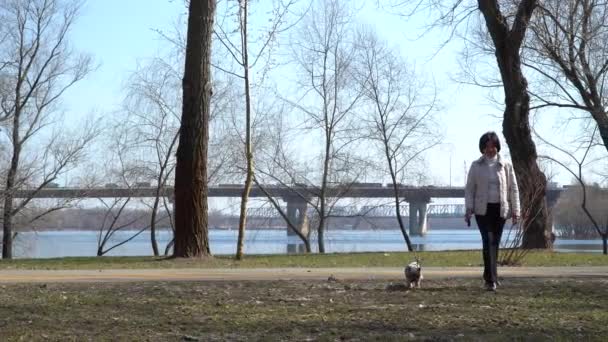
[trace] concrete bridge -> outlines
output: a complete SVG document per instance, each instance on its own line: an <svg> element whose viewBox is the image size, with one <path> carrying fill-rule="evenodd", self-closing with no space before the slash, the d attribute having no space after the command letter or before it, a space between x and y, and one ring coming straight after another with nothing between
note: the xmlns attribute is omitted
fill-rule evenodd
<svg viewBox="0 0 608 342"><path fill-rule="evenodd" d="M126 188L110 186L94 188L63 188L59 187L36 189L24 189L15 191L15 198L99 198L156 197L158 190L160 196L172 198L175 190L171 187L164 187L159 190L146 184L146 186ZM426 186L417 187L409 186L398 186L398 196L408 202L407 215L409 223L409 230L411 235L425 235L428 225L429 204L432 198L464 198L464 187L448 187ZM290 186L276 185L263 185L262 188L254 185L251 192L250 197L267 197L266 193L274 197L280 198L287 203L286 212L288 218L297 228L302 230L307 229L307 216L309 203L320 195L320 188L315 186L297 185ZM384 186L378 183L355 183L329 187L326 192L326 197L341 198L394 198L394 191L392 186ZM244 186L240 184L221 184L217 186L210 186L208 190L208 197L240 197ZM546 194L549 206L553 206L564 189L560 188L548 188ZM294 234L291 230L287 229L289 235Z"/></svg>

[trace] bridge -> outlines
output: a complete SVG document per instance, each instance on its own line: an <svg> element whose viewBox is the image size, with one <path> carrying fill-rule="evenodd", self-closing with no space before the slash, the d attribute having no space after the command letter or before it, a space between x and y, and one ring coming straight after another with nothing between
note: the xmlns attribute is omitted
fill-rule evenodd
<svg viewBox="0 0 608 342"><path fill-rule="evenodd" d="M16 190L14 197L19 198L31 197L38 198L107 198L130 197L156 197L157 187L146 187L132 187L128 188L108 187L78 188L71 188L61 187L34 189L24 189ZM364 198L392 198L395 194L393 188L385 186L333 186L326 189L327 197ZM249 197L266 197L264 190L274 197L298 197L307 198L318 197L320 193L320 187L299 185L292 186L274 185L262 185L262 189L254 184ZM444 187L426 186L420 187L402 186L398 188L400 198L464 198L464 187ZM217 186L209 186L208 191L208 197L240 197L243 190L243 184L221 184ZM160 189L160 196L171 197L174 193L173 187L165 187Z"/></svg>
<svg viewBox="0 0 608 342"><path fill-rule="evenodd" d="M376 218L387 218L396 216L396 207L393 205L381 205L377 206L336 206L332 208L328 216L330 217L353 218L357 217ZM429 204L427 208L427 217L463 217L466 211L464 204ZM247 213L248 217L263 219L272 219L281 217L275 207L263 206L265 207L252 207L248 208ZM404 217L409 217L409 204L400 205L400 214ZM308 208L308 215L314 215L314 209ZM287 210L287 206L280 209L285 213Z"/></svg>
<svg viewBox="0 0 608 342"><path fill-rule="evenodd" d="M427 223L428 215L443 210L456 210L456 208L440 207L429 204L432 198L464 198L464 187L411 186L401 185L398 188L398 197L409 203L401 208L404 217L408 217L410 234L415 235L424 235L427 230ZM165 187L160 189L150 186L123 188L106 186L94 188L62 188L58 187L35 189L21 189L14 192L14 198L123 198L134 197L151 198L157 196L173 198L174 194L174 187ZM320 194L320 187L297 184L292 186L274 185L254 185L251 190L250 197L267 197L267 194L274 197L280 198L287 203L286 212L289 221L301 231L308 231L308 206L313 198L318 198ZM386 186L376 183L356 183L352 184L337 185L327 188L325 196L336 198L394 198L394 190L392 186ZM208 197L240 197L244 186L240 184L221 184L208 187ZM553 206L564 189L560 188L548 188L546 194L549 206ZM386 216L391 210L389 206L383 209L369 208L371 214ZM287 229L288 235L294 234L291 229ZM393 206L392 211L394 216L395 210ZM463 215L463 208L459 208Z"/></svg>

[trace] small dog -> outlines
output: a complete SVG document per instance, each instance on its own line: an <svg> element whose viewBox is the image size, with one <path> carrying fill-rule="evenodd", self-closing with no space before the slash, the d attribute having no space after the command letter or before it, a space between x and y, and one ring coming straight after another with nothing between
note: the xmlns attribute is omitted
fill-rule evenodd
<svg viewBox="0 0 608 342"><path fill-rule="evenodd" d="M423 278L422 273L422 269L421 264L418 258L417 258L406 266L404 271L406 280L406 286L409 288L416 288L414 287L420 288L420 283Z"/></svg>

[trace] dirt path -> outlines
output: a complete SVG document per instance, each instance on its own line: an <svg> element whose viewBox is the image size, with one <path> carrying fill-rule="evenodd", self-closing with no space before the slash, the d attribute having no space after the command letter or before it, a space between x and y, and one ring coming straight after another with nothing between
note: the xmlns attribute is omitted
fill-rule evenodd
<svg viewBox="0 0 608 342"><path fill-rule="evenodd" d="M140 281L203 281L226 280L295 280L302 279L325 280L332 275L337 279L352 280L383 279L403 279L403 269L392 267L374 267L372 268L270 268L248 269L127 269L115 270L0 270L0 283L46 282L117 282ZM499 276L504 277L608 277L608 265L597 267L507 267L499 269ZM479 267L427 267L423 269L424 279L435 279L460 277L480 277L483 270Z"/></svg>

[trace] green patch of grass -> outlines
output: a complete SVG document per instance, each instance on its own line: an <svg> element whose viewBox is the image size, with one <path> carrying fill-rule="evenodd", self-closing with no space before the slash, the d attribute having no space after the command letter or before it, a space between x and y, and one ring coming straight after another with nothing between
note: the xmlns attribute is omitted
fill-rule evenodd
<svg viewBox="0 0 608 342"><path fill-rule="evenodd" d="M402 266L413 259L414 255L410 253L398 252L388 252L386 253L357 253L290 255L255 255L247 256L241 261L236 261L230 256L223 256L201 259L180 259L145 257L77 257L50 259L30 259L0 260L0 269L136 269L159 268L262 268L285 267L393 267ZM530 251L523 261L522 266L608 266L608 256L593 253L562 253L542 251ZM457 266L479 266L482 262L480 251L442 251L438 252L418 252L424 266L452 267Z"/></svg>
<svg viewBox="0 0 608 342"><path fill-rule="evenodd" d="M286 340L357 341L380 340L447 340L457 338L468 340L604 340L608 331L608 281L604 278L568 279L540 279L506 278L497 293L483 291L478 279L449 279L424 282L423 288L410 291L387 291L388 281L274 281L138 283L54 284L43 285L31 284L2 285L0 294L0 341L68 340L119 340L173 341L184 340L217 341Z"/></svg>

